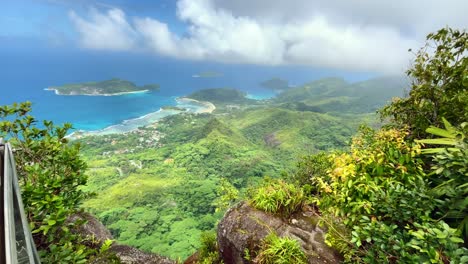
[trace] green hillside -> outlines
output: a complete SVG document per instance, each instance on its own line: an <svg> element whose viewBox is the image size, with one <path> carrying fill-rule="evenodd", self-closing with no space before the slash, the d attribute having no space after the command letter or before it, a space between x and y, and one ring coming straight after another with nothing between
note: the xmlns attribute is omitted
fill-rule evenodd
<svg viewBox="0 0 468 264"><path fill-rule="evenodd" d="M303 85L299 87L290 89L278 95L276 102L285 104L284 106L295 109L310 109L310 111L323 112L346 113L364 113L373 112L386 103L393 97L399 96L403 96L403 87L405 87L405 83L402 78L394 77L383 77L355 83L349 83L340 78L330 78L314 81Z"/></svg>

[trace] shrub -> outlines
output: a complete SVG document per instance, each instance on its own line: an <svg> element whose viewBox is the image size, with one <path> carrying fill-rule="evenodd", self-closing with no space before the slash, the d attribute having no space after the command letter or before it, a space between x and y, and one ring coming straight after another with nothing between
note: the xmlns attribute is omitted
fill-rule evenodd
<svg viewBox="0 0 468 264"><path fill-rule="evenodd" d="M299 264L303 264L307 263L307 258L297 240L288 237L282 238L278 237L275 233L271 233L264 238L260 247L260 250L256 258L258 264L288 264L292 263Z"/></svg>
<svg viewBox="0 0 468 264"><path fill-rule="evenodd" d="M437 198L435 216L443 219L453 226L457 227L467 243L468 241L468 186L467 182L468 168L468 140L467 135L468 123L462 123L459 129L454 127L444 118L445 129L433 127L429 127L426 132L435 136L439 136L441 138L418 140L417 143L442 146L437 148L427 148L422 150L422 154L428 154L432 155L432 162L430 178L434 187L431 191L432 195Z"/></svg>
<svg viewBox="0 0 468 264"><path fill-rule="evenodd" d="M220 263L222 262L219 255L218 251L218 247L216 239L216 233L211 231L212 232L203 232L200 237L201 242L201 246L199 250L199 260L198 262L202 264L207 264Z"/></svg>
<svg viewBox="0 0 468 264"><path fill-rule="evenodd" d="M19 181L22 191L22 197L25 207L26 216L29 221L35 244L44 263L84 263L89 256L99 252L98 245L70 232L78 223L70 223L66 221L67 217L76 212L86 195L79 187L86 184L87 178L84 173L86 165L79 155L80 146L76 144L69 144L65 136L71 125L55 126L51 121L45 121L41 124L36 126L37 122L29 113L31 109L31 103L27 102L0 107L0 137L6 138L12 145L14 149ZM83 244L87 244L94 248L87 247Z"/></svg>
<svg viewBox="0 0 468 264"><path fill-rule="evenodd" d="M450 229L444 222L431 219L431 214L435 208L436 203L429 186L429 178L423 170L423 162L417 157L421 148L416 144L409 143L404 140L409 132L397 130L381 130L376 132L369 129L362 129L354 139L349 153L342 153L328 157L333 163L329 175L331 182L327 185L320 185L322 197L318 199L322 212L328 216L330 231L327 236L328 243L341 251L348 262L407 263L422 263L426 262L439 263L449 260L459 264L462 255L467 253L465 249L459 247L461 241L454 229ZM426 234L421 236L421 232Z"/></svg>
<svg viewBox="0 0 468 264"><path fill-rule="evenodd" d="M264 186L257 189L251 199L251 204L256 208L263 211L270 213L277 214L287 217L301 209L302 206L305 201L305 197L302 189L298 187L293 184L287 183L281 180L266 181L268 182Z"/></svg>
<svg viewBox="0 0 468 264"><path fill-rule="evenodd" d="M444 28L428 35L426 45L417 52L414 64L407 72L412 81L411 89L407 98L398 98L380 111L382 118L390 118L391 124L398 127L409 126L412 138L425 138L430 136L425 130L431 125L439 127L442 125L442 117L446 118L451 124L458 125L468 120L468 58L466 54L468 50L468 33L464 30L457 30L449 28Z"/></svg>
<svg viewBox="0 0 468 264"><path fill-rule="evenodd" d="M301 186L307 185L312 187L317 185L319 182L317 181L324 181L328 182L328 170L332 164L328 158L328 154L324 152L320 152L320 153L313 155L303 157L297 164L297 172L293 175L293 179L297 181ZM303 188L308 190L307 194L316 194L319 190L315 188Z"/></svg>

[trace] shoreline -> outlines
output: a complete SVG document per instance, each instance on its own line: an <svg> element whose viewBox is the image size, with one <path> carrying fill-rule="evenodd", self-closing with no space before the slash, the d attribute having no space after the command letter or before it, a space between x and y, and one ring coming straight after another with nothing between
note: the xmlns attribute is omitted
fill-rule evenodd
<svg viewBox="0 0 468 264"><path fill-rule="evenodd" d="M181 102L183 103L184 101L190 103L194 103L202 105L206 108L201 110L200 110L196 113L211 113L216 110L216 106L212 103L207 101L201 101L187 97L178 97L175 99L177 103Z"/></svg>
<svg viewBox="0 0 468 264"><path fill-rule="evenodd" d="M65 96L119 96L123 95L132 94L146 93L150 91L150 90L147 89L143 90L126 92L122 92L109 94L61 94L57 88L46 88L43 90L50 91L54 91L56 95Z"/></svg>
<svg viewBox="0 0 468 264"><path fill-rule="evenodd" d="M186 110L163 109L162 107L158 110L135 118L127 119L117 124L112 125L96 130L77 130L66 136L66 138L73 140L82 138L88 136L97 136L113 134L122 134L130 132L142 127L148 126L157 122L165 117L187 112L199 114L206 113L212 113L216 109L215 105L210 102L197 100L185 97L175 97L176 106Z"/></svg>

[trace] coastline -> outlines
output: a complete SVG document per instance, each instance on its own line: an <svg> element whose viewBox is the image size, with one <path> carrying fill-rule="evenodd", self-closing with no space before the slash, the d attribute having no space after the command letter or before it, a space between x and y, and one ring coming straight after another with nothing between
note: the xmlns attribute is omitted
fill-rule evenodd
<svg viewBox="0 0 468 264"><path fill-rule="evenodd" d="M179 97L175 100L179 103L193 103L201 105L205 107L205 108L200 109L195 113L212 113L216 108L216 107L213 103L206 101L201 101L187 97Z"/></svg>
<svg viewBox="0 0 468 264"><path fill-rule="evenodd" d="M197 100L185 97L175 97L176 105L175 106L185 110L165 109L160 108L158 111L153 112L134 118L125 120L120 123L109 126L102 129L89 131L82 130L78 130L66 136L66 138L73 140L89 136L96 136L114 134L121 134L130 132L142 127L153 124L168 116L186 112L199 114L206 113L212 113L216 109L215 105L210 102Z"/></svg>
<svg viewBox="0 0 468 264"><path fill-rule="evenodd" d="M122 92L109 94L64 94L60 93L58 89L54 88L46 88L43 90L50 91L54 91L56 95L65 96L119 96L123 95L132 94L146 93L150 91L150 90L147 89L143 90L126 92Z"/></svg>

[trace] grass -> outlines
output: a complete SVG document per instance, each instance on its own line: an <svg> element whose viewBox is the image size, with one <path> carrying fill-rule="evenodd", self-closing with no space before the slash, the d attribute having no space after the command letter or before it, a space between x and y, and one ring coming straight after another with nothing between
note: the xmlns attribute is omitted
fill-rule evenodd
<svg viewBox="0 0 468 264"><path fill-rule="evenodd" d="M275 233L271 233L267 236L266 236L262 242L261 249L257 257L258 263L261 264L288 264L292 263L299 264L303 264L307 263L307 258L300 245L297 240L290 238L286 237L282 238L278 237Z"/></svg>
<svg viewBox="0 0 468 264"><path fill-rule="evenodd" d="M251 199L251 202L254 207L258 209L269 213L278 214L283 216L288 217L292 214L300 210L306 198L305 197L302 189L292 184L287 183L281 180L275 180L267 185L259 188L255 193Z"/></svg>

